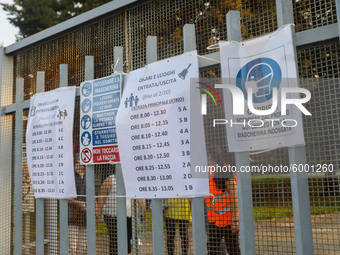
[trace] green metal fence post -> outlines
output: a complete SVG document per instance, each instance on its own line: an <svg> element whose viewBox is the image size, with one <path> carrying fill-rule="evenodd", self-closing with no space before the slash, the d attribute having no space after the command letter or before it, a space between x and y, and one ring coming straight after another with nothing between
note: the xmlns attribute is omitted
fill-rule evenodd
<svg viewBox="0 0 340 255"><path fill-rule="evenodd" d="M162 206L163 202L163 199L152 199L151 203L152 217L152 224L153 246L153 254L161 255L164 254L164 242L163 219L163 210ZM157 37L153 36L148 36L147 39L147 44L146 48L147 56L147 64L158 61L157 60Z"/></svg>
<svg viewBox="0 0 340 255"><path fill-rule="evenodd" d="M206 255L206 244L204 210L204 201L203 197L196 197L191 199L192 221L193 243L194 255ZM184 52L188 52L196 50L195 24L185 24L183 29L184 45Z"/></svg>
<svg viewBox="0 0 340 255"><path fill-rule="evenodd" d="M254 220L253 211L252 192L251 173L243 173L237 170L237 185L238 195L239 217L240 237L241 249L241 253L245 255L255 255L256 253L255 243ZM237 11L229 11L227 15L227 32L229 41L241 41L240 13ZM235 153L236 169L240 170L241 166L250 166L249 152L242 152L240 153Z"/></svg>
<svg viewBox="0 0 340 255"><path fill-rule="evenodd" d="M6 95L7 98L12 98L12 95L8 95L8 94L13 86L13 56L6 56L4 48L0 47L0 111L0 160L1 164L0 171L0 251L5 254L10 254L11 248L11 243L12 235L11 231L12 219L12 211L11 206L13 197L12 194L12 147L13 137L12 128L13 122L9 118L5 120L5 114L2 99Z"/></svg>
<svg viewBox="0 0 340 255"><path fill-rule="evenodd" d="M44 225L45 227L44 220L44 199L40 198L39 198L37 199L36 200L36 254L44 254ZM45 79L44 72L37 72L37 93L43 92L44 90Z"/></svg>
<svg viewBox="0 0 340 255"><path fill-rule="evenodd" d="M311 217L310 206L309 191L308 186L308 176L306 172L298 173L290 172L291 181L291 185L293 205L294 223L295 236L296 244L296 253L300 255L310 255L314 254L313 238ZM306 158L305 147L304 146L300 147L295 147L289 148L289 160L290 164L306 164Z"/></svg>
<svg viewBox="0 0 340 255"><path fill-rule="evenodd" d="M60 199L59 202L60 224L60 254L64 255L68 255L69 251L69 238L68 217L68 200L66 199ZM67 64L60 64L59 67L59 87L67 87L68 81L68 68Z"/></svg>
<svg viewBox="0 0 340 255"><path fill-rule="evenodd" d="M314 254L313 240L309 193L308 182L308 174L305 172L290 172L291 182L291 187L293 204L294 224L296 247L297 254L301 254L310 255ZM276 0L277 15L278 27L282 26L286 24L291 24L294 22L292 1ZM306 158L305 146L301 146L299 147L294 147L288 148L289 156L289 164L301 164L305 165L307 163ZM295 52L295 59L297 64L296 50ZM295 38L295 34L293 30L293 39Z"/></svg>
<svg viewBox="0 0 340 255"><path fill-rule="evenodd" d="M14 173L14 197L15 201L14 206L14 221L15 225L14 234L14 253L17 255L22 255L22 159L23 137L23 101L24 79L22 78L16 78L16 107L15 130L15 136Z"/></svg>
<svg viewBox="0 0 340 255"><path fill-rule="evenodd" d="M340 0L335 0L336 2L336 6L337 18L338 30L339 42L340 40Z"/></svg>
<svg viewBox="0 0 340 255"><path fill-rule="evenodd" d="M121 164L116 164L116 188L117 200L116 198L117 204L117 221L118 243L118 254L123 255L128 254L128 244L127 235L127 222L126 199L125 194L126 196L124 181L123 177L122 172ZM123 47L114 47L114 64L116 64L115 71L119 72L123 72Z"/></svg>
<svg viewBox="0 0 340 255"><path fill-rule="evenodd" d="M94 165L87 165L86 168L86 206L87 228L87 255L96 255L96 233L95 200L95 169ZM90 80L94 79L94 56L85 56L85 80Z"/></svg>

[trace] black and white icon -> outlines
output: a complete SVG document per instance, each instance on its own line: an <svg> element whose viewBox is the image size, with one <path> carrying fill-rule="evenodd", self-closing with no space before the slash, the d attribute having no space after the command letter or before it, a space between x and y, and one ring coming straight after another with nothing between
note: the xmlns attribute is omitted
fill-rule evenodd
<svg viewBox="0 0 340 255"><path fill-rule="evenodd" d="M64 120L68 115L66 109L64 110L59 110L59 112L57 116L59 119L60 121L63 117Z"/></svg>

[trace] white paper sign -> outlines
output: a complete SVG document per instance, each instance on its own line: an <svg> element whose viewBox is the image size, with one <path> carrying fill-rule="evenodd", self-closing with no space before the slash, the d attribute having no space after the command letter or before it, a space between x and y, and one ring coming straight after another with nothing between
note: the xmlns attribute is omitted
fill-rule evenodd
<svg viewBox="0 0 340 255"><path fill-rule="evenodd" d="M86 81L81 84L80 92L80 161L82 165L93 164L97 164L116 163L120 161L119 156L119 152L117 144L116 127L116 118L117 112L120 102L121 93L122 75L118 74L90 81Z"/></svg>
<svg viewBox="0 0 340 255"><path fill-rule="evenodd" d="M123 103L119 107L117 118L117 131L121 162L127 197L132 198L156 198L189 197L203 196L209 193L208 179L200 178L192 178L190 171L190 78L198 78L198 64L196 52L194 52L156 62L145 67L131 72L125 77L124 90L122 98ZM198 92L196 100L200 100Z"/></svg>
<svg viewBox="0 0 340 255"><path fill-rule="evenodd" d="M33 96L30 101L30 107L27 125L26 138L26 143L27 161L35 198L67 198L76 197L76 190L74 176L73 147L73 125L75 94L76 90L75 87L65 87L44 93L40 93Z"/></svg>
<svg viewBox="0 0 340 255"><path fill-rule="evenodd" d="M226 123L229 151L235 152L261 150L300 145L305 145L301 113L296 106L288 105L284 116L281 111L281 94L282 88L297 88L297 69L295 59L295 52L292 37L292 27L289 25L282 28L275 33L251 40L240 43L232 42L224 42L220 44L220 52L223 83L228 83L236 86L243 92L244 98L244 115L234 115L232 104L233 100L229 89L223 89L224 97L224 102L227 124ZM248 101L247 88L251 86L253 90L252 99L254 108L260 110L265 110L270 109L273 103L273 88L277 88L278 92L278 106L274 112L268 115L257 115L250 111L248 107Z"/></svg>

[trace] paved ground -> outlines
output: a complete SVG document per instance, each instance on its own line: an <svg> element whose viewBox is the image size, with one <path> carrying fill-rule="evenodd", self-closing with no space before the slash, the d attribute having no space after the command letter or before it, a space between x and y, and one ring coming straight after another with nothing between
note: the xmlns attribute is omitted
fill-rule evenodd
<svg viewBox="0 0 340 255"><path fill-rule="evenodd" d="M287 218L278 220L277 219L261 221L256 223L255 228L256 234L257 254L295 254L295 240L293 218ZM323 254L336 255L340 254L340 213L332 214L313 216L312 218L313 230L313 234L315 254Z"/></svg>
<svg viewBox="0 0 340 255"><path fill-rule="evenodd" d="M295 254L295 242L293 218L284 218L282 219L272 219L260 221L256 221L255 228L256 235L255 235L257 254L263 255L280 254ZM313 228L313 233L315 254L320 255L340 255L340 213L335 213L331 214L312 216ZM143 254L147 255L152 254L152 235L151 231L144 231L141 236L141 245L136 245L133 254ZM108 249L107 245L109 240L107 236L102 235L97 237L97 254L108 254ZM180 254L180 244L178 230L176 233L176 254ZM191 242L189 254L193 254L192 243ZM190 240L192 240L192 236L190 236Z"/></svg>

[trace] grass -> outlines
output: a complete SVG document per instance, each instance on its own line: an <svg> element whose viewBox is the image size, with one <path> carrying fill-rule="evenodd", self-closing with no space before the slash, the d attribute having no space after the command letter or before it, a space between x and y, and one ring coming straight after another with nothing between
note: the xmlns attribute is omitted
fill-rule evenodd
<svg viewBox="0 0 340 255"><path fill-rule="evenodd" d="M255 220L259 220L277 218L283 218L292 217L293 215L293 209L288 207L255 207L253 211L254 217Z"/></svg>
<svg viewBox="0 0 340 255"><path fill-rule="evenodd" d="M291 207L282 207L275 206L271 207L256 207L253 209L254 215L254 220L273 219L278 219L290 217L293 217L293 208ZM331 213L340 212L340 205L338 201L337 206L331 206L330 207L331 203L327 206L323 205L323 207L319 207L311 205L311 215L317 215Z"/></svg>
<svg viewBox="0 0 340 255"><path fill-rule="evenodd" d="M108 233L108 231L105 223L104 222L100 222L100 223L96 225L96 235L107 235Z"/></svg>

